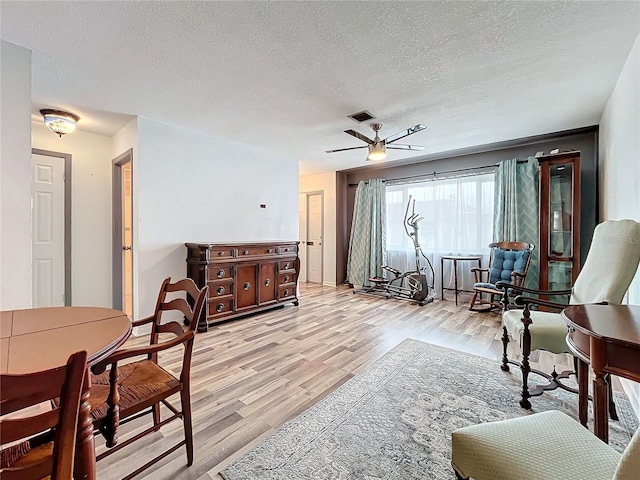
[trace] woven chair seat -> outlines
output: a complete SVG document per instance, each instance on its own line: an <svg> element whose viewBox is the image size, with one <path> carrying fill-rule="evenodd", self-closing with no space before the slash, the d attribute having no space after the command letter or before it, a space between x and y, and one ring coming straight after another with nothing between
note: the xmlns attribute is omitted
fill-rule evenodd
<svg viewBox="0 0 640 480"><path fill-rule="evenodd" d="M27 466L28 465L38 463L47 457L52 456L54 444L50 442L31 448L29 441L27 441L20 444L9 447L5 450L13 450L11 454L13 458L8 457L7 460L10 462L6 465L4 464L5 458L4 451L3 449L2 468L17 467ZM26 442L26 446L22 445Z"/></svg>
<svg viewBox="0 0 640 480"><path fill-rule="evenodd" d="M15 462L24 456L29 454L31 449L30 442L26 440L19 443L3 448L0 452L0 468L8 468L15 464Z"/></svg>
<svg viewBox="0 0 640 480"><path fill-rule="evenodd" d="M180 383L170 374L156 364L148 360L144 360L123 365L118 367L119 385L118 391L120 396L119 405L120 411L125 411L143 403L160 392L167 392L172 389L179 390ZM94 420L100 420L106 416L108 409L107 399L109 394L109 378L110 370L109 369L98 375L92 375L91 382L92 382L90 399L91 413Z"/></svg>

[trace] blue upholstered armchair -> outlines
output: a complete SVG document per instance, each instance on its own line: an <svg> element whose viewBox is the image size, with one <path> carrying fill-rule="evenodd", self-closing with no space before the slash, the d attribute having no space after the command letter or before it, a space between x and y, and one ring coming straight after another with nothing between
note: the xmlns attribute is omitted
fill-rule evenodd
<svg viewBox="0 0 640 480"><path fill-rule="evenodd" d="M473 310L475 305L486 305L481 311L488 311L502 306L500 298L505 294L504 290L497 288L496 283L500 281L510 283L517 286L523 286L529 266L534 245L522 242L499 242L490 244L491 254L488 268L472 268L471 271L475 274L474 293L468 309Z"/></svg>

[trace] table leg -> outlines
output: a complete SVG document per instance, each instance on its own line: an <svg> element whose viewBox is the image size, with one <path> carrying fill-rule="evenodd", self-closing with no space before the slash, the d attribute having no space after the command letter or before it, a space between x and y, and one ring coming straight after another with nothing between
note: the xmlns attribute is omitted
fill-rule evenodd
<svg viewBox="0 0 640 480"><path fill-rule="evenodd" d="M79 412L78 425L78 430L76 446L76 456L74 468L74 478L77 480L96 480L96 468L95 443L93 433L93 423L91 419L89 399L90 391L90 378L89 369L87 369L84 380Z"/></svg>
<svg viewBox="0 0 640 480"><path fill-rule="evenodd" d="M441 256L440 263L441 261L441 300L444 300L444 260Z"/></svg>
<svg viewBox="0 0 640 480"><path fill-rule="evenodd" d="M600 370L594 370L595 376L593 383L593 398L594 420L594 432L596 436L606 443L608 443L608 390L609 386L606 379L605 373Z"/></svg>
<svg viewBox="0 0 640 480"><path fill-rule="evenodd" d="M581 424L586 427L588 419L588 387L589 367L588 363L578 358L577 361L577 374L579 395L578 399L579 405L579 419Z"/></svg>
<svg viewBox="0 0 640 480"><path fill-rule="evenodd" d="M455 297L455 303L457 307L458 305L458 286L457 267L457 260L453 260L454 275L454 279Z"/></svg>

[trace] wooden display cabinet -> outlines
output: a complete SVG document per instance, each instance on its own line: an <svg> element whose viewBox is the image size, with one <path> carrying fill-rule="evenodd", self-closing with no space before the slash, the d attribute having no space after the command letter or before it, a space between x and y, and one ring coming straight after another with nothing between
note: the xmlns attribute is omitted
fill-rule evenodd
<svg viewBox="0 0 640 480"><path fill-rule="evenodd" d="M226 321L245 315L277 307L290 302L298 306L297 291L297 284L299 273L298 241L285 242L198 243L186 243L188 251L187 262L187 273L201 289L205 284L209 286L208 300L198 325L198 332L206 331L209 325Z"/></svg>
<svg viewBox="0 0 640 480"><path fill-rule="evenodd" d="M576 279L580 268L580 151L573 151L537 157L540 167L540 232L539 265L539 286L541 290L562 290L571 288ZM568 297L557 297L551 300L567 303Z"/></svg>

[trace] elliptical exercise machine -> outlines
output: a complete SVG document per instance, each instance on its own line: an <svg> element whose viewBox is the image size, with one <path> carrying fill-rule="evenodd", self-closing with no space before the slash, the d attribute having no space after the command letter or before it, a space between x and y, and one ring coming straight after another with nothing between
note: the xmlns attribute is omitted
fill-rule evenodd
<svg viewBox="0 0 640 480"><path fill-rule="evenodd" d="M383 296L387 298L397 298L416 302L421 306L433 301L434 297L429 295L429 288L433 289L433 281L436 276L431 262L423 253L419 243L418 234L418 223L424 218L415 213L415 200L410 197L405 211L404 226L407 235L411 238L414 245L415 261L415 270L403 272L387 265L381 267L395 277L390 279L378 276L368 278L372 285L356 289L353 293L362 293ZM431 272L431 286L427 280L428 268ZM422 257L426 261L426 265L422 266ZM408 214L411 206L411 215ZM412 232L408 231L411 226Z"/></svg>

